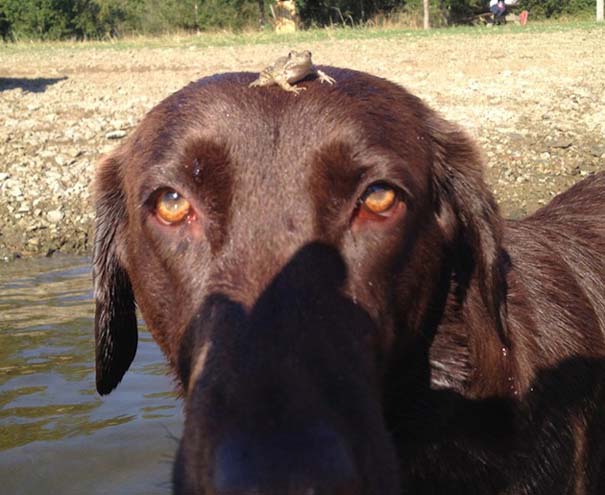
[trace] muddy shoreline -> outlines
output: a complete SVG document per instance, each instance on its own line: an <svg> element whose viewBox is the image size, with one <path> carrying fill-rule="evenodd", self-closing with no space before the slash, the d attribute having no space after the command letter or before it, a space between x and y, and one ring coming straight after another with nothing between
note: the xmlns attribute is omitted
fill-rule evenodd
<svg viewBox="0 0 605 495"><path fill-rule="evenodd" d="M347 67L366 71L404 85L447 118L459 123L477 140L485 158L487 179L506 217L526 215L586 175L605 169L605 73L604 30L576 30L561 32L535 33L502 30L497 36L461 34L448 36L326 41L310 43L213 47L183 46L167 48L101 49L95 47L18 50L1 55L0 65L0 145L0 259L9 260L19 256L52 254L57 251L76 254L90 254L92 237L91 183L98 158L120 143L153 105L191 81L218 72L245 70L256 71L289 49L312 49L316 63ZM497 49L486 50L486 43L498 42Z"/></svg>

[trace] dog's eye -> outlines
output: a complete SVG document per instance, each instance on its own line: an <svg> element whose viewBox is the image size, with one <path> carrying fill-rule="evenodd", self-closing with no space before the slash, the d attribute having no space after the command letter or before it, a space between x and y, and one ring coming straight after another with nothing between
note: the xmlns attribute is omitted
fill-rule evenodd
<svg viewBox="0 0 605 495"><path fill-rule="evenodd" d="M397 204L398 198L397 192L392 188L387 185L381 184L374 184L367 189L361 198L361 208L372 214L384 216L384 215L388 215L389 211Z"/></svg>
<svg viewBox="0 0 605 495"><path fill-rule="evenodd" d="M171 189L167 189L162 191L161 191L157 197L155 205L155 211L158 218L165 223L172 224L178 223L186 219L191 212L191 204L182 196L177 192Z"/></svg>
<svg viewBox="0 0 605 495"><path fill-rule="evenodd" d="M353 229L373 227L380 228L386 228L397 224L398 220L402 218L407 209L401 190L386 183L381 182L377 182L370 185L364 192L358 200L353 216L351 225Z"/></svg>

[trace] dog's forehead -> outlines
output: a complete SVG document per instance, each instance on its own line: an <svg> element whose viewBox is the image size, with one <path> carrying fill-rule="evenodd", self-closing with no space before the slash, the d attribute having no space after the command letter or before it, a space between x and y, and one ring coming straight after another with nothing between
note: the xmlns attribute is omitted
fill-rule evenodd
<svg viewBox="0 0 605 495"><path fill-rule="evenodd" d="M368 150L393 151L419 163L424 161L422 112L427 108L399 86L381 79L352 71L335 69L330 72L337 79L334 85L321 84L319 80L303 81L305 90L296 96L277 87L249 88L255 74L240 73L224 74L206 78L191 84L166 99L149 113L132 140L132 154L142 157L130 172L140 177L135 182L139 182L151 175L167 177L171 174L185 175L196 171L197 163L210 174L227 175L238 184L237 191L245 202L249 198L263 198L273 203L296 204L291 201L282 201L288 195L308 196L309 179L323 166L321 157L337 154L341 159L339 163L331 163L346 174L350 163L347 156L368 155ZM259 190L270 192L270 196L257 194Z"/></svg>
<svg viewBox="0 0 605 495"><path fill-rule="evenodd" d="M230 85L211 86L201 91L199 115L203 116L204 134L217 141L228 143L231 152L242 162L251 162L268 167L277 163L283 175L290 168L300 171L309 154L313 153L326 143L336 140L358 143L363 140L365 128L370 120L359 118L347 107L346 96L313 80L300 95L288 93L277 87L261 88L249 88L246 84L234 86Z"/></svg>

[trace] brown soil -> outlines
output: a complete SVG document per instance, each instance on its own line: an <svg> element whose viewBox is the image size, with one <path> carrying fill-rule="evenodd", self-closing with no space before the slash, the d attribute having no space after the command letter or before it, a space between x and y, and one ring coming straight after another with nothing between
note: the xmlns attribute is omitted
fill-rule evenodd
<svg viewBox="0 0 605 495"><path fill-rule="evenodd" d="M361 40L334 40L285 45L277 44L201 48L195 45L161 49L153 48L120 49L95 46L9 50L0 57L0 257L11 258L15 253L36 254L59 249L70 252L89 252L92 212L89 187L98 156L114 147L154 104L192 80L218 72L247 70L255 72L289 49L311 48L316 63L354 68L381 76L403 85L450 119L461 124L478 140L484 152L488 179L506 215L515 217L530 212L585 175L605 168L605 29L582 29L539 33L479 28L471 34L441 32L428 37L401 35Z"/></svg>

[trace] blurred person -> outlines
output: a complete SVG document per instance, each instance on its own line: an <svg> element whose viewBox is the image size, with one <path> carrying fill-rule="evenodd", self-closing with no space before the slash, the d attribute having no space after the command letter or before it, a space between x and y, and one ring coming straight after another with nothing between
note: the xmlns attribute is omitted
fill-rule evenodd
<svg viewBox="0 0 605 495"><path fill-rule="evenodd" d="M498 25L505 22L505 18L506 8L505 2L502 0L490 0L490 10L494 17L494 24Z"/></svg>

